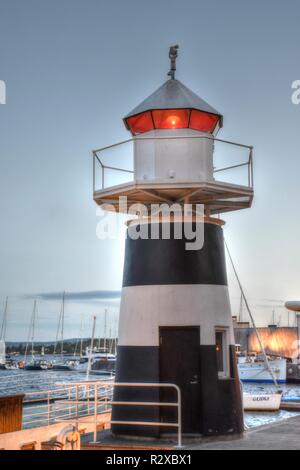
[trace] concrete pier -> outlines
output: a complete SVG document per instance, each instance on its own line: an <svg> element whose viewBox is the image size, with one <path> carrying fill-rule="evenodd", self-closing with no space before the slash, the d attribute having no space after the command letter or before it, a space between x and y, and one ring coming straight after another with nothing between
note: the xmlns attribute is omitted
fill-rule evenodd
<svg viewBox="0 0 300 470"><path fill-rule="evenodd" d="M187 445L184 450L300 450L300 416L285 419L285 420L249 430L245 433L244 437L233 440L224 440L220 439L212 441Z"/></svg>

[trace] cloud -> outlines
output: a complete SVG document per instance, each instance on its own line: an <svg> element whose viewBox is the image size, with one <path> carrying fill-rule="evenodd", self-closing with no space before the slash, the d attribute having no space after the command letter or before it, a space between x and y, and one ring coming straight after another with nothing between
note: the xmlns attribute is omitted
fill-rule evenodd
<svg viewBox="0 0 300 470"><path fill-rule="evenodd" d="M121 295L121 291L100 290L98 291L90 291L68 292L65 293L65 299L70 301L83 302L108 301L114 301L119 300ZM45 293L40 293L30 296L30 297L48 301L54 301L61 300L63 293L61 292L47 292Z"/></svg>

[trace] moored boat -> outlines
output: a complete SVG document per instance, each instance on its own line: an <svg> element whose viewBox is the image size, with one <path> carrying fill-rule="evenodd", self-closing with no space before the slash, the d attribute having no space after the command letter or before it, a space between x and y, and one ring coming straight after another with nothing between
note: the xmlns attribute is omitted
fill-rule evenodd
<svg viewBox="0 0 300 470"><path fill-rule="evenodd" d="M27 371L31 371L46 370L48 369L48 365L46 361L44 360L32 360L32 361L27 364L26 364L24 369Z"/></svg>
<svg viewBox="0 0 300 470"><path fill-rule="evenodd" d="M77 369L78 365L78 361L74 360L68 360L66 361L57 363L53 363L51 369L51 370L62 371L73 371Z"/></svg>
<svg viewBox="0 0 300 470"><path fill-rule="evenodd" d="M17 370L19 367L17 362L10 359L6 361L5 366L4 365L5 370Z"/></svg>
<svg viewBox="0 0 300 470"><path fill-rule="evenodd" d="M278 411L280 407L282 396L281 391L276 393L268 394L253 394L243 393L243 403L245 411Z"/></svg>
<svg viewBox="0 0 300 470"><path fill-rule="evenodd" d="M240 357L238 360L238 367L239 377L242 382L270 383L274 383L274 379L270 371L266 366L265 361L253 358L244 358ZM275 359L273 360L269 360L269 366L278 384L279 383L286 383L286 359Z"/></svg>

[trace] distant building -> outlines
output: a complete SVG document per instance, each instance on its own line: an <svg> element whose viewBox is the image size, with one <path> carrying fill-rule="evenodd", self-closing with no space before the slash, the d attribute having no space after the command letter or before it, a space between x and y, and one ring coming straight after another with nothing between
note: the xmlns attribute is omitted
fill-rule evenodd
<svg viewBox="0 0 300 470"><path fill-rule="evenodd" d="M275 325L269 325L268 327L258 328L258 331L267 354L271 355L284 357L290 359L297 357L298 353L298 331L296 327L278 327ZM250 327L249 323L240 322L236 321L236 317L233 318L236 345L237 343L241 346L241 351L261 353L254 328Z"/></svg>

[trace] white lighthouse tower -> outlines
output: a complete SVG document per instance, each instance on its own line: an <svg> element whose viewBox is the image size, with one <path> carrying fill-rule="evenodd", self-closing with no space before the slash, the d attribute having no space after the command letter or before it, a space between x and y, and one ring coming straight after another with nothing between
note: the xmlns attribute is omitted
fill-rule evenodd
<svg viewBox="0 0 300 470"><path fill-rule="evenodd" d="M187 249L187 236L178 237L178 229L184 224L175 214L170 218L158 217L154 220L144 215L129 226L126 247L120 315L116 383L172 383L180 387L182 398L182 427L184 435L231 435L243 432L243 415L235 355L235 344L228 291L222 226L224 222L216 215L226 212L251 207L253 195L252 172L252 147L219 140L216 136L223 123L222 115L175 78L177 46L170 47L171 68L169 80L124 118L125 125L132 135L134 167L131 181L114 186L105 187L105 173L121 169L104 165L102 157L107 148L94 151L94 199L97 204L108 204L120 211L119 197L127 197L128 206L138 203L148 208L153 204L163 203L168 206L204 205L203 218L196 217L197 211L191 213L193 229L200 228L205 236L202 249ZM176 411L164 406L113 406L113 420L119 423L112 426L113 434L125 436L150 436L161 437L172 430L162 427L118 424L123 421L171 422ZM247 153L246 161L222 169L226 171L246 167L248 178L247 185L218 181L219 169L215 169L214 150L216 142L222 142L227 146L240 147ZM143 401L158 402L172 400L172 394L151 389L116 387L114 397L116 401ZM96 169L99 164L103 174L101 188L97 187ZM140 238L135 235L142 226L149 236ZM170 237L162 237L167 222L170 226Z"/></svg>

